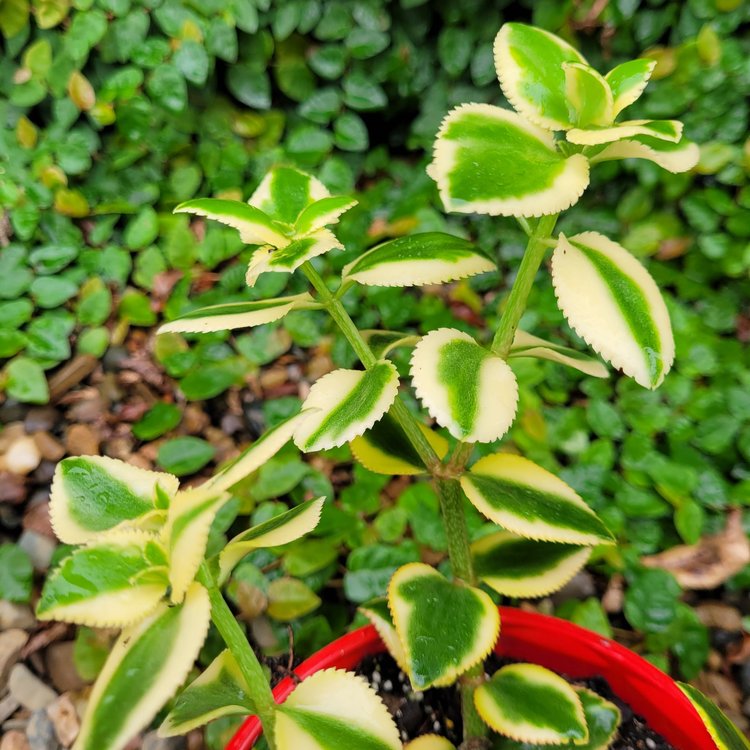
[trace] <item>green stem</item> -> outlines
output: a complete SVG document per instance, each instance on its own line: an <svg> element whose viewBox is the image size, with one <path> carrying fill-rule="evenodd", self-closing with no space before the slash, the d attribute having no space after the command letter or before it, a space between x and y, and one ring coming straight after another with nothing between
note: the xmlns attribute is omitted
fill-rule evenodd
<svg viewBox="0 0 750 750"><path fill-rule="evenodd" d="M274 727L276 704L266 675L246 637L216 584L207 564L203 562L198 574L198 580L207 590L211 606L211 617L219 632L238 664L246 683L257 714L261 721L270 750L275 750Z"/></svg>
<svg viewBox="0 0 750 750"><path fill-rule="evenodd" d="M458 479L435 478L435 484L440 500L442 514L447 537L449 556L454 577L459 579L471 585L475 583L474 573L464 509L464 495Z"/></svg>
<svg viewBox="0 0 750 750"><path fill-rule="evenodd" d="M553 230L559 214L541 217L529 238L517 275L510 292L497 330L492 343L492 350L501 357L507 358L520 320L526 307L527 300L537 273L547 249L547 241Z"/></svg>

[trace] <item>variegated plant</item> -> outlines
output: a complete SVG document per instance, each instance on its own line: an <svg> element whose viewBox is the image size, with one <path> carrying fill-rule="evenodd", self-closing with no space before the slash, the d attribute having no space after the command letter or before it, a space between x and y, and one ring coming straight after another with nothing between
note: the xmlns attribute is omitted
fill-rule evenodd
<svg viewBox="0 0 750 750"><path fill-rule="evenodd" d="M493 443L506 435L515 417L519 391L511 363L520 356L547 359L594 377L608 377L607 367L596 358L518 329L533 281L550 247L553 288L566 321L602 358L646 388L657 388L673 364L674 344L667 309L651 276L623 246L595 232L554 236L558 213L575 203L588 186L590 167L604 160L644 157L673 172L688 171L697 161L697 147L684 140L678 121L615 120L642 93L654 66L650 60L632 60L601 76L569 43L536 28L510 22L496 36L495 59L502 92L516 111L487 104L462 104L447 115L439 131L430 170L447 211L515 217L528 236L527 248L491 342L444 327L421 336L395 331L358 331L340 300L351 284L407 287L448 282L496 269L495 262L466 239L436 232L403 237L377 245L344 267L338 288L331 290L311 260L343 246L329 227L356 202L347 196L331 196L320 181L288 165L272 169L248 202L197 198L175 209L219 221L237 229L245 244L256 246L246 273L249 286L264 272L302 272L310 284L309 292L269 300L222 304L193 311L164 325L161 331L198 333L250 327L278 320L295 309L325 309L354 349L362 367L336 370L314 383L300 413L278 426L202 485L181 491L176 478L100 457L68 458L58 466L52 490L52 520L60 540L79 546L50 576L39 604L39 617L123 629L92 693L76 750L118 750L154 717L187 677L212 618L228 648L176 698L160 732L179 735L220 716L258 713L271 750L400 750L402 738L385 706L365 680L340 670L325 670L299 684L282 705L275 703L262 668L219 591L234 566L252 549L286 544L316 527L324 500L309 501L238 535L214 558L205 559L210 526L233 486L292 440L304 452L350 444L354 456L371 472L430 476L438 492L449 550L451 577L419 562L396 571L385 598L361 607L416 690L459 684L466 747L524 748L558 746L605 750L615 738L621 715L615 705L535 664L512 664L487 677L482 662L496 644L502 624L488 589L505 596L543 596L561 587L585 564L595 547L614 543L611 533L576 491L548 470L502 446L471 464L474 443ZM399 399L400 377L388 355L397 347L412 347L410 383L428 414L453 440L433 430ZM686 688L723 748L743 747L727 725L700 695ZM470 545L465 516L467 502L498 528ZM447 739L428 734L409 743L408 750L451 750Z"/></svg>

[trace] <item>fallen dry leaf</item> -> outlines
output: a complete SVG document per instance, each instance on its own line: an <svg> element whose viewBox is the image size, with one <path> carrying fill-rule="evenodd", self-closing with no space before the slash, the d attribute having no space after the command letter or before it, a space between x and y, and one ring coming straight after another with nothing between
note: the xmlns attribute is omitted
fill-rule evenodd
<svg viewBox="0 0 750 750"><path fill-rule="evenodd" d="M647 567L664 569L672 573L684 589L703 590L716 588L745 567L750 561L750 542L743 528L741 509L733 509L728 515L725 528L721 533L703 538L696 545L680 545L655 555L644 557L641 561Z"/></svg>

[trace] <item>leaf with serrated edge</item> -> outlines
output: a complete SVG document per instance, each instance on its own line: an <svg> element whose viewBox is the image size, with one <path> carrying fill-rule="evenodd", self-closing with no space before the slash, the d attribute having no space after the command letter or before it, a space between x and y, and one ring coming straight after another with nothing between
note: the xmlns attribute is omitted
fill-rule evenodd
<svg viewBox="0 0 750 750"><path fill-rule="evenodd" d="M154 610L168 589L166 567L156 568L146 552L146 545L158 545L156 535L132 529L112 532L103 540L90 543L69 555L50 574L45 584L37 609L39 619L69 622L95 627L125 627L141 619Z"/></svg>
<svg viewBox="0 0 750 750"><path fill-rule="evenodd" d="M647 59L636 59L617 66L606 74L605 79L610 87L614 100L614 115L616 116L625 108L636 101L642 94L656 65L656 61Z"/></svg>
<svg viewBox="0 0 750 750"><path fill-rule="evenodd" d="M551 261L552 280L559 307L574 330L606 360L645 387L653 389L659 386L674 362L675 347L668 311L656 283L639 261L620 245L595 232L586 232L569 238L560 233Z"/></svg>
<svg viewBox="0 0 750 750"><path fill-rule="evenodd" d="M374 247L344 267L342 277L344 281L354 281L366 285L392 287L406 287L418 285L444 283L485 272L496 270L496 265L467 240L440 232L428 232L389 240Z"/></svg>
<svg viewBox="0 0 750 750"><path fill-rule="evenodd" d="M631 138L638 136L645 136L672 143L678 143L682 137L683 126L681 122L669 120L639 120L624 122L606 127L596 127L578 128L568 131L567 138L569 142L580 145L599 145Z"/></svg>
<svg viewBox="0 0 750 750"><path fill-rule="evenodd" d="M498 610L488 595L480 589L449 581L433 568L422 563L410 563L398 569L391 579L388 590L388 602L398 636L403 646L409 678L414 688L419 690L450 685L462 674L484 659L492 649L498 637L500 622Z"/></svg>
<svg viewBox="0 0 750 750"><path fill-rule="evenodd" d="M683 139L678 143L671 143L647 136L641 136L612 143L590 159L592 163L631 158L650 160L671 173L681 173L686 172L694 168L698 162L700 154L698 146L694 143Z"/></svg>
<svg viewBox="0 0 750 750"><path fill-rule="evenodd" d="M555 673L538 665L522 663L505 666L496 672L490 680L477 688L474 698L477 710L482 718L494 731L518 741L546 745L561 745L571 741L577 745L588 740L588 731L584 712L580 697L571 685Z"/></svg>
<svg viewBox="0 0 750 750"><path fill-rule="evenodd" d="M169 576L171 587L171 602L180 603L193 580L205 555L211 525L218 511L229 498L228 493L219 494L207 493L201 486L177 493L170 506L166 525L163 532L170 559Z"/></svg>
<svg viewBox="0 0 750 750"><path fill-rule="evenodd" d="M592 552L590 547L527 539L505 531L501 531L484 537L473 543L471 548L476 576L500 594L515 597L535 597L544 596L560 589L583 567Z"/></svg>
<svg viewBox="0 0 750 750"><path fill-rule="evenodd" d="M74 750L120 750L140 731L149 724L158 711L184 681L192 668L205 639L210 621L210 605L206 589L194 582L181 606L172 607L162 604L148 618L123 631L112 649L92 690Z"/></svg>
<svg viewBox="0 0 750 750"><path fill-rule="evenodd" d="M696 688L685 683L677 682L678 686L691 702L719 750L750 750L750 742L733 724L728 718L715 704Z"/></svg>
<svg viewBox="0 0 750 750"><path fill-rule="evenodd" d="M229 650L224 650L213 661L205 671L178 695L169 714L157 731L162 738L185 734L193 729L223 716L236 715L246 715L254 712L255 708L237 663Z"/></svg>
<svg viewBox="0 0 750 750"><path fill-rule="evenodd" d="M313 530L319 522L325 498L321 497L301 504L294 508L270 519L236 536L225 546L220 555L220 580L224 582L234 567L243 557L254 549L261 548L282 546L303 536Z"/></svg>
<svg viewBox="0 0 750 750"><path fill-rule="evenodd" d="M359 609L370 621L374 626L387 649L402 671L408 672L408 663L404 649L396 631L392 616L386 598L380 598L361 605Z"/></svg>
<svg viewBox="0 0 750 750"><path fill-rule="evenodd" d="M262 211L239 201L220 199L200 198L186 201L180 204L174 209L174 213L189 213L218 221L237 230L243 243L254 245L270 244L276 247L285 247L290 241L272 219Z"/></svg>
<svg viewBox="0 0 750 750"><path fill-rule="evenodd" d="M295 223L295 232L299 235L306 235L333 223L337 223L340 216L357 204L357 201L347 196L332 196L323 198L308 206L301 212Z"/></svg>
<svg viewBox="0 0 750 750"><path fill-rule="evenodd" d="M507 530L524 537L555 542L585 545L612 544L614 539L602 522L573 489L556 476L529 460L517 455L500 453L482 457L460 480L465 493L474 506L484 515Z"/></svg>
<svg viewBox="0 0 750 750"><path fill-rule="evenodd" d="M614 118L614 108L612 92L605 80L599 73L588 65L576 62L570 62L563 65L565 77L567 98L575 113L575 119L578 127L585 128L592 125L597 126L610 125Z"/></svg>
<svg viewBox="0 0 750 750"><path fill-rule="evenodd" d="M313 258L335 249L340 249L344 247L331 231L327 229L320 229L305 237L296 239L282 249L267 246L258 248L252 255L246 274L246 282L250 287L254 286L259 276L265 272L280 272L291 273L304 263Z"/></svg>
<svg viewBox="0 0 750 750"><path fill-rule="evenodd" d="M301 451L310 452L339 446L362 434L384 415L397 396L399 380L395 366L387 360L380 360L364 371L342 369L336 370L322 377L313 385L303 406L304 409L317 409L298 428L294 436L294 442Z"/></svg>
<svg viewBox="0 0 750 750"><path fill-rule="evenodd" d="M51 489L50 512L52 526L59 539L66 544L81 544L95 538L100 538L101 534L122 526L135 526L154 515L157 484L169 498L177 492L179 480L171 474L149 471L112 458L96 456L78 456L64 459L56 467Z"/></svg>
<svg viewBox="0 0 750 750"><path fill-rule="evenodd" d="M437 735L431 734L429 735L423 735L413 740L404 746L404 750L456 750L454 745L444 737Z"/></svg>
<svg viewBox="0 0 750 750"><path fill-rule="evenodd" d="M515 110L532 122L548 130L564 130L575 125L571 122L565 82L564 63L574 62L587 64L582 55L569 44L553 34L538 28L518 23L505 23L499 31L494 41L494 56L496 70L502 91Z"/></svg>
<svg viewBox="0 0 750 750"><path fill-rule="evenodd" d="M593 377L604 378L609 377L609 372L604 364L597 360L568 347L552 343L517 329L508 358L530 357L549 360L566 365Z"/></svg>
<svg viewBox="0 0 750 750"><path fill-rule="evenodd" d="M426 468L415 449L405 436L399 425L389 412L362 435L351 441L350 446L354 456L367 469L376 473L391 475L416 475L426 473ZM440 459L444 458L450 446L447 440L421 423L419 427Z"/></svg>
<svg viewBox="0 0 750 750"><path fill-rule="evenodd" d="M277 709L275 727L275 739L278 750L340 750L347 748L362 750L402 750L399 733L391 714L372 688L362 677L337 669L325 669L309 677L297 686L286 701Z"/></svg>
<svg viewBox="0 0 750 750"><path fill-rule="evenodd" d="M158 335L169 332L201 333L258 326L281 319L291 311L315 306L314 299L307 293L298 295L266 300L261 300L213 305L197 309L163 325L157 330Z"/></svg>
<svg viewBox="0 0 750 750"><path fill-rule="evenodd" d="M330 193L318 179L302 171L290 166L278 166L271 169L265 176L249 200L248 204L263 211L270 216L289 225L293 225L305 208L319 200L330 197Z"/></svg>
<svg viewBox="0 0 750 750"><path fill-rule="evenodd" d="M383 359L392 351L396 348L404 346L414 346L420 339L420 335L401 332L376 329L366 329L359 332L375 356L379 359Z"/></svg>
<svg viewBox="0 0 750 750"><path fill-rule="evenodd" d="M489 442L500 438L510 427L515 416L518 398L518 390L515 375L505 361L482 347L468 334L455 329L441 328L430 332L414 349L411 360L412 382L417 395L434 419L456 438L471 442ZM485 408L490 402L493 408Z"/></svg>
<svg viewBox="0 0 750 750"><path fill-rule="evenodd" d="M444 118L434 145L434 155L428 173L436 183L446 211L451 212L530 217L558 213L576 203L589 183L589 160L581 154L563 156L556 148L553 135L513 112L488 104L463 104L454 109Z"/></svg>

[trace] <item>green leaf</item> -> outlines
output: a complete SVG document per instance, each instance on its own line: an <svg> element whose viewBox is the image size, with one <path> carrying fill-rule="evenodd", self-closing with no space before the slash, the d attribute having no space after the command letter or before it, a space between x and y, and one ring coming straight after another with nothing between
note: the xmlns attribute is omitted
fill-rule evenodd
<svg viewBox="0 0 750 750"><path fill-rule="evenodd" d="M29 0L4 0L0 7L0 30L6 38L14 37L22 31L28 22L30 11Z"/></svg>
<svg viewBox="0 0 750 750"><path fill-rule="evenodd" d="M477 249L473 243L454 236L438 232L429 232L394 239L378 245L344 267L342 277L344 281L356 281L366 285L399 287L443 283L490 271L496 270L495 263Z"/></svg>
<svg viewBox="0 0 750 750"><path fill-rule="evenodd" d="M398 636L403 648L409 678L415 689L422 690L431 687L442 687L453 684L458 677L486 657L494 646L499 632L500 622L498 610L488 595L479 589L449 581L431 567L422 563L412 563L399 568L392 578L388 592L388 602ZM444 616L447 611L451 613L450 619Z"/></svg>
<svg viewBox="0 0 750 750"><path fill-rule="evenodd" d="M223 716L252 714L255 709L237 662L229 650L224 650L213 661L205 671L178 695L170 712L158 730L160 736L167 737L185 734L191 730Z"/></svg>
<svg viewBox="0 0 750 750"><path fill-rule="evenodd" d="M163 63L156 67L147 81L146 88L149 95L166 109L176 113L183 112L187 105L187 87L184 77L173 64Z"/></svg>
<svg viewBox="0 0 750 750"><path fill-rule="evenodd" d="M597 127L598 123L594 123L569 130L566 136L569 142L581 145L599 145L640 136L644 136L672 143L678 143L682 136L683 126L681 122L670 120L634 120L611 125L601 125Z"/></svg>
<svg viewBox="0 0 750 750"><path fill-rule="evenodd" d="M22 356L15 359L8 364L6 370L7 377L6 388L7 394L23 403L46 404L49 399L49 392L46 377L42 368L35 360Z"/></svg>
<svg viewBox="0 0 750 750"><path fill-rule="evenodd" d="M0 358L9 358L13 356L23 349L24 349L27 343L27 337L21 332L16 330L0 329Z"/></svg>
<svg viewBox="0 0 750 750"><path fill-rule="evenodd" d="M177 427L182 418L182 412L176 404L164 402L158 402L153 406L137 421L133 424L132 429L134 436L140 440L149 441L159 437Z"/></svg>
<svg viewBox="0 0 750 750"><path fill-rule="evenodd" d="M151 305L151 300L145 295L139 292L133 291L129 291L124 294L120 300L118 311L121 318L128 321L132 325L148 327L152 326L156 321L156 314Z"/></svg>
<svg viewBox="0 0 750 750"><path fill-rule="evenodd" d="M564 70L566 85L566 94L578 128L586 128L592 126L610 126L614 119L614 109L612 92L604 78L595 70L586 64L575 62L564 63ZM568 131L567 138L572 142L576 142L569 134L574 131Z"/></svg>
<svg viewBox="0 0 750 750"><path fill-rule="evenodd" d="M379 697L362 677L336 669L325 669L311 676L298 685L276 712L275 737L278 750L340 750L344 748L356 748L360 750L402 750L399 732L392 717Z"/></svg>
<svg viewBox="0 0 750 750"><path fill-rule="evenodd" d="M70 0L35 0L34 5L34 11L37 26L41 29L47 29L52 28L62 22L68 15L70 8Z"/></svg>
<svg viewBox="0 0 750 750"><path fill-rule="evenodd" d="M678 682L679 687L693 705L719 750L749 750L750 742L717 706L695 687L687 684Z"/></svg>
<svg viewBox="0 0 750 750"><path fill-rule="evenodd" d="M78 285L74 282L66 278L58 276L53 277L49 276L36 278L31 286L30 291L37 304L40 308L51 309L59 307L76 294L78 290Z"/></svg>
<svg viewBox="0 0 750 750"><path fill-rule="evenodd" d="M571 348L549 342L518 329L515 335L509 356L509 358L531 357L553 361L566 365L593 377L606 378L609 374L607 368L601 362L594 358L583 354Z"/></svg>
<svg viewBox="0 0 750 750"><path fill-rule="evenodd" d="M162 706L184 681L193 665L205 638L210 620L210 606L207 593L199 584L193 584L183 605L171 607L161 603L152 615L136 625L122 631L109 656L91 693L76 745L79 750L121 750L140 731L147 726Z"/></svg>
<svg viewBox="0 0 750 750"><path fill-rule="evenodd" d="M579 153L566 157L557 152L553 135L512 112L489 104L464 104L452 110L444 119L435 142L433 160L428 169L430 175L436 182L446 211L451 212L512 216L538 216L557 213L576 203L589 183L588 159Z"/></svg>
<svg viewBox="0 0 750 750"><path fill-rule="evenodd" d="M474 698L477 710L486 723L495 731L517 741L544 745L573 743L576 747L588 741L589 733L581 700L576 690L562 678L549 670L538 665L522 663L505 666L496 672L489 681L477 687Z"/></svg>
<svg viewBox="0 0 750 750"><path fill-rule="evenodd" d="M483 537L471 546L475 572L481 580L500 594L515 597L533 597L544 596L562 588L583 566L590 556L591 548L565 544L526 539L504 531Z"/></svg>
<svg viewBox="0 0 750 750"><path fill-rule="evenodd" d="M292 226L298 219L303 210L316 201L330 197L328 190L318 179L300 170L290 167L275 167L267 173L249 200L250 205L264 212L278 221Z"/></svg>
<svg viewBox="0 0 750 750"><path fill-rule="evenodd" d="M181 42L179 49L174 53L173 62L176 67L188 81L201 87L206 81L208 75L210 64L209 57L203 45L193 40L188 39Z"/></svg>
<svg viewBox="0 0 750 750"><path fill-rule="evenodd" d="M407 672L409 667L406 653L396 630L392 615L386 598L379 598L370 601L359 607L359 611L363 613L375 627L381 639L401 670Z"/></svg>
<svg viewBox="0 0 750 750"><path fill-rule="evenodd" d="M177 476L183 476L197 472L213 459L216 451L215 447L203 439L192 436L182 436L168 441L160 446L157 457L158 465Z"/></svg>
<svg viewBox="0 0 750 750"><path fill-rule="evenodd" d="M461 484L468 498L481 513L507 530L526 538L581 545L612 543L612 536L601 521L574 490L554 475L527 459L516 455L499 453L481 458L461 479Z"/></svg>
<svg viewBox="0 0 750 750"><path fill-rule="evenodd" d="M399 381L398 374L393 364L386 360L380 360L367 370L363 371L340 369L323 376L313 385L303 407L312 411L296 431L294 439L296 446L307 453L339 446L362 434L383 416L396 398Z"/></svg>
<svg viewBox="0 0 750 750"><path fill-rule="evenodd" d="M482 347L468 334L454 329L439 328L426 335L414 349L411 360L412 382L417 395L434 419L456 438L470 442L491 442L501 437L510 428L516 412L518 392L515 376L505 361ZM481 408L486 403L493 403L492 409Z"/></svg>
<svg viewBox="0 0 750 750"><path fill-rule="evenodd" d="M127 530L110 534L106 541L94 542L68 555L47 579L37 609L38 619L70 622L96 627L121 627L130 625L144 618L153 611L167 590L166 555L154 535L143 531Z"/></svg>
<svg viewBox="0 0 750 750"><path fill-rule="evenodd" d="M15 544L9 543L0 544L0 599L8 600L14 602L27 602L31 595L33 579L33 566L31 560L26 552Z"/></svg>
<svg viewBox="0 0 750 750"><path fill-rule="evenodd" d="M615 117L625 108L637 100L643 92L656 65L656 60L640 58L618 65L606 74L605 79L611 90L613 97L613 112Z"/></svg>
<svg viewBox="0 0 750 750"><path fill-rule="evenodd" d="M295 222L294 228L297 235L306 235L333 223L337 223L340 216L357 204L357 201L347 196L331 196L317 200L304 208L300 213Z"/></svg>
<svg viewBox="0 0 750 750"><path fill-rule="evenodd" d="M505 23L497 34L494 45L495 66L503 93L518 113L530 121L548 130L565 130L575 125L571 120L566 87L565 63L587 64L581 54L566 42L547 31L519 23Z"/></svg>
<svg viewBox="0 0 750 750"><path fill-rule="evenodd" d="M334 142L336 147L344 151L357 152L366 151L369 145L369 133L367 127L361 117L352 112L345 112L337 117L334 122Z"/></svg>
<svg viewBox="0 0 750 750"><path fill-rule="evenodd" d="M132 250L143 248L153 243L158 236L159 230L158 216L152 207L148 206L142 209L134 218L129 221L124 234L124 240L127 247Z"/></svg>
<svg viewBox="0 0 750 750"><path fill-rule="evenodd" d="M649 136L634 136L634 137L607 144L605 148L590 159L592 163L630 158L645 159L653 162L670 172L675 173L687 172L695 167L700 157L700 153L697 145L683 138L677 143L662 140Z"/></svg>
<svg viewBox="0 0 750 750"><path fill-rule="evenodd" d="M644 386L653 389L660 385L673 363L675 348L668 311L657 286L643 266L620 245L595 232L584 232L568 239L560 233L552 259L552 279L559 306L572 328L605 359Z"/></svg>
<svg viewBox="0 0 750 750"><path fill-rule="evenodd" d="M275 578L269 585L267 593L268 599L267 613L272 619L283 622L295 620L317 609L321 604L321 600L303 581L288 577Z"/></svg>
<svg viewBox="0 0 750 750"><path fill-rule="evenodd" d="M420 339L419 335L393 331L377 329L360 330L360 334L376 357L380 359L384 358L394 349L402 346L411 347L418 343Z"/></svg>
<svg viewBox="0 0 750 750"><path fill-rule="evenodd" d="M102 533L120 526L136 526L142 523L148 523L157 509L157 499L160 492L169 498L176 493L178 486L177 478L169 474L148 471L111 458L95 456L68 457L57 465L51 489L50 512L52 524L58 539L67 544L80 544L95 538L101 538Z"/></svg>

